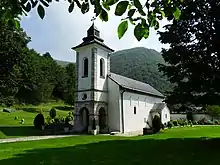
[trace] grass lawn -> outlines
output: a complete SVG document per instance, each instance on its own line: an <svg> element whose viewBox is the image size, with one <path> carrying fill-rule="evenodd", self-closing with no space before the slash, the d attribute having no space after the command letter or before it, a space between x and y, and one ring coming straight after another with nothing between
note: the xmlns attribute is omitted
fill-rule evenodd
<svg viewBox="0 0 220 165"><path fill-rule="evenodd" d="M84 165L111 165L115 164L122 165L217 165L220 161L219 153L220 141L217 137L220 137L220 127L216 126L206 126L204 127L182 128L178 128L167 130L158 134L148 136L128 137L106 136L80 136L57 139L55 139L27 142L20 142L4 144L0 144L0 164L5 165L13 165L17 164L28 165L30 164L35 165L65 165L69 164ZM209 137L208 139L203 137Z"/></svg>
<svg viewBox="0 0 220 165"><path fill-rule="evenodd" d="M16 105L12 108L17 110L18 111L12 113L0 112L0 139L3 138L15 137L22 136L28 136L39 135L39 132L32 128L33 126L33 121L36 115L41 111L43 112L45 119L49 114L49 112L52 107L55 107L57 111L57 116L67 116L68 114L72 109L72 107L66 106L61 102L56 103L46 104L41 104L37 106L29 105L22 106L20 105ZM20 124L20 122L23 117L24 119L24 124ZM15 117L18 117L18 120L15 120Z"/></svg>

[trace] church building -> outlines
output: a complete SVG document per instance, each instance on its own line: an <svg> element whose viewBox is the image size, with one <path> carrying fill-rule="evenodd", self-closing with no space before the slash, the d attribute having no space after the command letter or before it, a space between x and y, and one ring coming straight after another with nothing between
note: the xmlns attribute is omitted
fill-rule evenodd
<svg viewBox="0 0 220 165"><path fill-rule="evenodd" d="M141 131L144 127L152 125L152 119L155 114L159 114L161 118L162 123L167 123L170 119L170 113L165 103L163 103L165 96L148 84L138 81L110 72L110 60L111 54L114 50L105 45L103 40L100 36L100 31L93 24L87 31L87 36L83 38L83 42L77 46L71 48L76 51L76 89L75 108L74 131L81 132L90 132L95 127L99 133L103 133L118 132L123 133Z"/></svg>

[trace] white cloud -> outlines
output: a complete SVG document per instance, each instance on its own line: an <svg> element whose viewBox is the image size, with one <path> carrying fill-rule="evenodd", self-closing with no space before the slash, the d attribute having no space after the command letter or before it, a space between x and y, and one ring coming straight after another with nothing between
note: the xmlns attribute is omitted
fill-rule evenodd
<svg viewBox="0 0 220 165"><path fill-rule="evenodd" d="M90 12L83 15L80 11L76 6L72 13L68 13L68 3L64 1L65 2L53 3L50 7L46 9L46 17L42 21L37 14L36 10L32 11L30 17L22 19L22 26L27 33L32 39L32 41L29 46L34 48L37 52L43 53L49 51L55 59L66 60L71 61L75 61L75 52L71 51L71 47L78 45L82 42L82 38L86 36L87 29L91 26L91 19L94 15L93 10L90 8ZM100 29L101 37L105 40L105 44L115 50L118 50L141 46L158 50L159 52L163 46L159 41L155 31L151 29L150 35L148 39L144 39L139 42L134 38L133 31L134 27L130 24L128 30L124 36L121 40L118 39L117 34L117 26L119 25L121 17L114 16L114 10L111 10L108 22L102 22L99 18L95 21L95 25ZM161 21L162 25L166 25L167 21Z"/></svg>

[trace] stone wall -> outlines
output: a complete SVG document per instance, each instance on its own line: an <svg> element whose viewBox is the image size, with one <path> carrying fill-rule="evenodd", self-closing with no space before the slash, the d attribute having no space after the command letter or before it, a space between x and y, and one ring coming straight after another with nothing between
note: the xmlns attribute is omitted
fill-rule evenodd
<svg viewBox="0 0 220 165"><path fill-rule="evenodd" d="M213 118L209 115L204 113L197 113L193 114L193 117L195 121L196 121L200 120L204 118L208 120L211 120ZM170 115L171 119L171 120L184 119L188 118L187 117L187 115L185 114L180 114L174 113Z"/></svg>

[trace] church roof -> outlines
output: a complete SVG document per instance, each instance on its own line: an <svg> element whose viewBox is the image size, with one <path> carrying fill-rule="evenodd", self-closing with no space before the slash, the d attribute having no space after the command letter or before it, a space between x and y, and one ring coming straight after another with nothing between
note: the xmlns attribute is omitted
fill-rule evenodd
<svg viewBox="0 0 220 165"><path fill-rule="evenodd" d="M167 103L155 103L151 110L151 112L160 112L165 108L166 104Z"/></svg>
<svg viewBox="0 0 220 165"><path fill-rule="evenodd" d="M89 29L87 31L87 36L83 38L83 42L80 44L72 48L73 50L77 48L78 48L94 43L98 44L113 52L114 50L110 48L106 45L105 46L104 41L100 36L100 32L94 24L94 22Z"/></svg>
<svg viewBox="0 0 220 165"><path fill-rule="evenodd" d="M145 83L129 78L113 73L111 73L107 76L119 85L123 87L124 88L129 89L135 91L142 92L147 94L156 96L160 97L164 97L164 95L151 86L149 84Z"/></svg>

